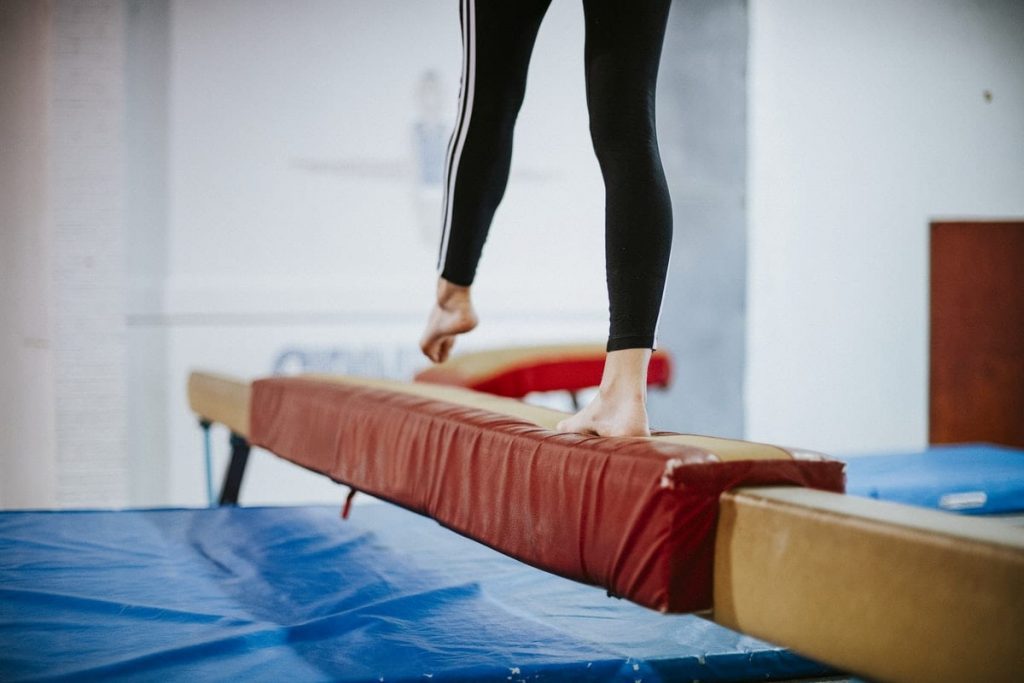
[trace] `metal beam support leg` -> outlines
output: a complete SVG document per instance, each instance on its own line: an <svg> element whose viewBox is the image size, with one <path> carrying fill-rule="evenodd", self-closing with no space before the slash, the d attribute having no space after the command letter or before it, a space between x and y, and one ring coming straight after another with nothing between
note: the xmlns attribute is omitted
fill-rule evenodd
<svg viewBox="0 0 1024 683"><path fill-rule="evenodd" d="M231 457L225 479L222 486L219 505L237 505L242 480L250 451L250 444L245 438L233 432L230 439L231 449Z"/></svg>

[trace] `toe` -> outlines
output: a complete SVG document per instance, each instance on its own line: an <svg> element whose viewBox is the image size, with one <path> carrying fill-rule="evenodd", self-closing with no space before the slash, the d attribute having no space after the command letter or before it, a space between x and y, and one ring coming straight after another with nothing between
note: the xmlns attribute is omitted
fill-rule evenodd
<svg viewBox="0 0 1024 683"><path fill-rule="evenodd" d="M436 362L435 359L436 352L435 351L434 345L430 340L425 340L421 342L420 347L422 352L426 357L432 361Z"/></svg>
<svg viewBox="0 0 1024 683"><path fill-rule="evenodd" d="M434 362L444 362L448 357L454 344L454 337L446 337L441 340L437 348L437 356Z"/></svg>
<svg viewBox="0 0 1024 683"><path fill-rule="evenodd" d="M559 422L556 426L556 430L560 432L590 435L597 435L597 431L594 428L587 420L582 419L580 415L576 415Z"/></svg>

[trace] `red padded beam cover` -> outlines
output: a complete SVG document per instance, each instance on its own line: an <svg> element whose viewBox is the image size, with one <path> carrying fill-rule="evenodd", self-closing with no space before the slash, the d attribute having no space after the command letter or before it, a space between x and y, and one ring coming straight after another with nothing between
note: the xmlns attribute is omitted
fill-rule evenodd
<svg viewBox="0 0 1024 683"><path fill-rule="evenodd" d="M506 397L521 398L532 392L543 392L564 390L573 391L599 386L605 362L604 352L598 356L580 355L576 357L562 357L554 359L538 359L498 368L493 372L481 375L460 372L443 364L428 367L416 375L416 381L458 386ZM650 360L648 371L648 386L668 387L672 370L670 357L664 353L656 353Z"/></svg>
<svg viewBox="0 0 1024 683"><path fill-rule="evenodd" d="M720 493L733 487L755 485L799 485L839 492L843 490L843 464L835 461L791 460L750 460L719 462L702 449L646 439L603 438L553 432L519 418L394 391L299 378L271 378L253 383L251 442L332 479L430 517L456 531L529 564L572 579L606 588L610 593L665 612L688 612L711 608L714 536Z"/></svg>
<svg viewBox="0 0 1024 683"><path fill-rule="evenodd" d="M599 386L604 366L604 358L595 359L581 358L541 362L509 369L466 386L472 389L502 396L520 398L531 392L541 392L563 390L576 390ZM648 384L652 386L667 386L670 374L670 364L667 356L655 356L650 360L648 375Z"/></svg>

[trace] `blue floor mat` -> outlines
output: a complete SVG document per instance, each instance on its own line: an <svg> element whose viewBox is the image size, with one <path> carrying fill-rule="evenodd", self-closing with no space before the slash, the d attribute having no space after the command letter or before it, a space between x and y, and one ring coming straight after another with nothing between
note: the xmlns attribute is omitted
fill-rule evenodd
<svg viewBox="0 0 1024 683"><path fill-rule="evenodd" d="M667 616L606 596L603 591L537 571L406 511L384 504L357 506L350 521L338 520L338 509L324 507L72 512L0 512L0 681L74 680L443 681L724 681L769 680L831 673L825 666L693 616Z"/></svg>

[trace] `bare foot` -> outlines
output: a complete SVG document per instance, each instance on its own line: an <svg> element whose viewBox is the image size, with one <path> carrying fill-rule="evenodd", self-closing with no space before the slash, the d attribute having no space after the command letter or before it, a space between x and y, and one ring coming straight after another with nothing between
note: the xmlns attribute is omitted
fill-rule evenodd
<svg viewBox="0 0 1024 683"><path fill-rule="evenodd" d="M650 436L646 406L647 369L651 354L651 349L626 349L610 352L607 356L600 388L597 395L588 406L575 415L558 423L557 430L603 436Z"/></svg>
<svg viewBox="0 0 1024 683"><path fill-rule="evenodd" d="M426 356L436 363L444 362L448 357L454 344L456 336L470 331L477 326L478 320L471 303L469 287L458 286L439 277L437 292L437 302L431 312L423 335L420 342L420 348Z"/></svg>

